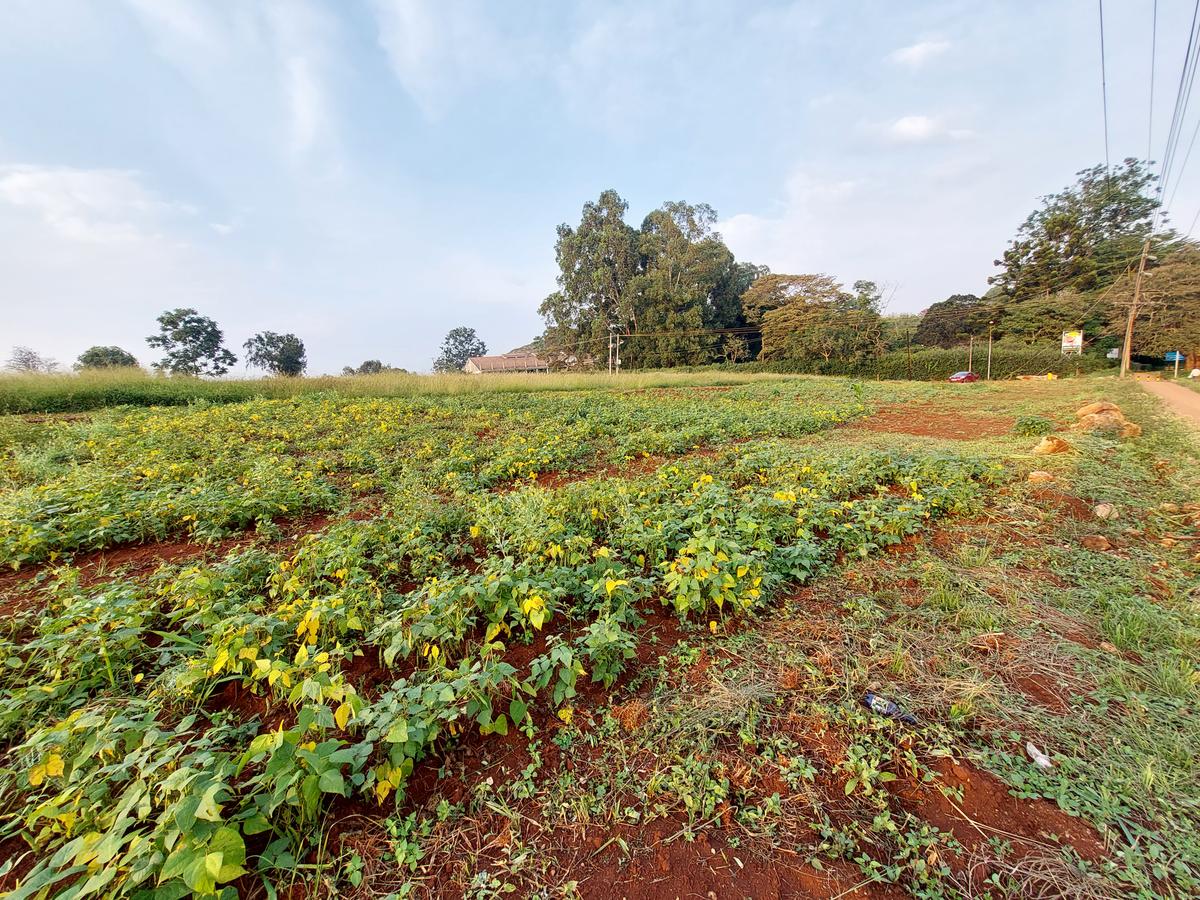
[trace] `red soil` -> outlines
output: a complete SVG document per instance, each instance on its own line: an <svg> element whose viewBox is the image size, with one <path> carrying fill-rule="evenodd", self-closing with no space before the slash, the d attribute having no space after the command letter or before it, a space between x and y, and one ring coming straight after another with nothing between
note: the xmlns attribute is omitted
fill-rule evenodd
<svg viewBox="0 0 1200 900"><path fill-rule="evenodd" d="M849 423L843 428L957 440L975 440L986 437L1010 434L1014 423L1013 418L984 415L968 416L947 412L930 405L883 407L873 415Z"/></svg>

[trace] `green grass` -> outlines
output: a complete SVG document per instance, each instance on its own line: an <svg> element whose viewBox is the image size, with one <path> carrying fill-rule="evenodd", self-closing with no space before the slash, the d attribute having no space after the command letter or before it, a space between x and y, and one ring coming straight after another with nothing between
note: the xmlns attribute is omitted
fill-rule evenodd
<svg viewBox="0 0 1200 900"><path fill-rule="evenodd" d="M615 378L604 373L572 374L549 374L427 375L387 373L367 376L337 376L241 379L237 378L207 379L155 376L140 370L95 371L79 374L34 375L0 375L0 415L80 412L120 405L146 406L181 405L201 400L216 403L239 402L258 398L275 399L325 392L351 397L401 397L487 393L517 393L605 389L615 386L629 390L676 387L737 385L788 379L796 376L762 373L742 373L714 370L697 372L674 372L667 370L644 373L623 373Z"/></svg>

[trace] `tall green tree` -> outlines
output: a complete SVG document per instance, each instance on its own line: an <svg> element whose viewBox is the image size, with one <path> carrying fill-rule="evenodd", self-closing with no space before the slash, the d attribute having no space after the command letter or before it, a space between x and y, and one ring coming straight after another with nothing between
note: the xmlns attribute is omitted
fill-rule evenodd
<svg viewBox="0 0 1200 900"><path fill-rule="evenodd" d="M93 346L81 354L74 365L75 370L109 368L131 368L139 365L137 360L132 354L116 346Z"/></svg>
<svg viewBox="0 0 1200 900"><path fill-rule="evenodd" d="M623 357L638 367L664 367L703 363L719 357L719 339L699 332L706 331L706 310L710 310L713 296L729 277L735 259L718 234L711 230L717 215L709 205L669 202L645 216L639 238L639 270L631 285L636 326Z"/></svg>
<svg viewBox="0 0 1200 900"><path fill-rule="evenodd" d="M266 331L255 335L245 342L246 360L248 364L264 370L278 376L295 377L301 375L307 367L306 351L303 341L293 334L282 334Z"/></svg>
<svg viewBox="0 0 1200 900"><path fill-rule="evenodd" d="M559 289L545 299L538 310L547 323L544 339L545 352L552 365L558 367L605 355L611 326L624 330L637 327L636 312L629 293L629 286L637 271L637 232L623 221L628 205L615 190L605 190L597 201L584 203L579 227L573 228L565 223L558 226L555 254L559 270L557 278Z"/></svg>
<svg viewBox="0 0 1200 900"><path fill-rule="evenodd" d="M460 326L449 331L443 341L439 355L434 361L434 371L444 373L461 372L470 357L484 355L488 352L486 345L478 336L474 328Z"/></svg>
<svg viewBox="0 0 1200 900"><path fill-rule="evenodd" d="M920 321L913 337L915 343L946 348L953 347L972 335L979 336L986 333L989 321L994 318L996 311L991 304L974 294L955 294L944 300L932 304L922 313Z"/></svg>
<svg viewBox="0 0 1200 900"><path fill-rule="evenodd" d="M997 264L1003 271L992 278L1012 301L1019 303L1032 297L1048 295L1067 288L1085 292L1109 285L1137 256L1146 237L1150 236L1153 216L1157 204L1153 190L1156 178L1139 159L1128 158L1108 172L1102 164L1079 172L1077 182L1060 192L1042 198L1042 205L1027 218Z"/></svg>
<svg viewBox="0 0 1200 900"><path fill-rule="evenodd" d="M223 333L214 320L200 315L192 308L178 308L164 312L158 318L160 332L147 338L148 345L164 352L164 358L152 364L155 369L174 375L196 376L205 375L217 376L225 374L237 360L234 354L222 346Z"/></svg>

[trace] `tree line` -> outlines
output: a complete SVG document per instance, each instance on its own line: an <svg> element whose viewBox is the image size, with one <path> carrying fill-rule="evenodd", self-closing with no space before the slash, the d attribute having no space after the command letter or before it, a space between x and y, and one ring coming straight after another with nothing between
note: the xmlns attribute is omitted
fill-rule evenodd
<svg viewBox="0 0 1200 900"><path fill-rule="evenodd" d="M959 292L914 315L884 315L881 290L873 280L856 280L850 288L829 275L772 273L766 266L737 260L714 229L716 214L709 205L669 202L648 214L637 229L626 222L627 202L613 189L584 204L578 226L559 225L555 245L558 288L540 304L546 327L538 345L554 369L605 366L611 332L620 332L622 365L650 368L745 360L830 362L871 358L912 345L949 349L989 335L1011 350L1057 342L1063 330L1083 329L1094 352L1119 344L1133 289L1133 276L1144 240L1155 243L1139 307L1136 348L1147 354L1179 349L1195 359L1200 348L1200 247L1164 227L1156 228L1156 180L1145 161L1130 158L1109 170L1103 164L1078 173L1075 183L1041 200L1005 248L983 296Z"/></svg>
<svg viewBox="0 0 1200 900"><path fill-rule="evenodd" d="M239 360L224 344L224 333L214 320L190 308L179 308L163 312L158 318L159 331L146 339L149 346L163 352L164 356L151 365L160 374L179 376L222 376ZM297 335L265 331L253 335L244 345L246 364L276 376L299 377L307 368L306 347ZM488 348L471 327L456 327L447 334L434 364L435 372L461 372L469 357L486 354ZM106 369L139 368L139 362L131 353L117 346L94 346L81 353L72 368L78 372ZM6 364L8 371L30 374L52 374L60 369L58 362L26 346L15 346ZM356 366L344 366L341 374L346 376L388 373L407 373L406 369L391 366L377 359L369 359Z"/></svg>

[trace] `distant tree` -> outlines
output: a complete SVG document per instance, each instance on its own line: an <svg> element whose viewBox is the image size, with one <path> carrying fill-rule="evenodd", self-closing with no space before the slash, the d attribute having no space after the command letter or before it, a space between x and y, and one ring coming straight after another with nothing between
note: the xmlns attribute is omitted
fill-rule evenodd
<svg viewBox="0 0 1200 900"><path fill-rule="evenodd" d="M451 330L444 339L439 356L434 361L434 371L446 373L462 371L469 357L487 354L487 348L484 342L479 339L474 328L458 327Z"/></svg>
<svg viewBox="0 0 1200 900"><path fill-rule="evenodd" d="M1135 329L1134 352L1159 355L1169 351L1181 351L1187 356L1187 367L1200 366L1200 246L1188 245L1166 257L1144 282ZM1123 336L1134 287L1134 278L1121 279L1110 295L1112 303L1108 310L1110 332Z"/></svg>
<svg viewBox="0 0 1200 900"><path fill-rule="evenodd" d="M247 364L267 371L274 375L296 377L303 373L307 364L305 347L302 340L292 334L279 334L267 331L255 335L244 343Z"/></svg>
<svg viewBox="0 0 1200 900"><path fill-rule="evenodd" d="M842 285L829 275L817 274L790 275L786 274L763 274L754 281L743 295L741 301L745 321L752 326L761 324L766 313L794 302L819 303L837 299L843 292Z"/></svg>
<svg viewBox="0 0 1200 900"><path fill-rule="evenodd" d="M386 372L391 373L407 373L406 369L391 366L383 363L377 359L372 359L365 361L357 367L349 366L343 367L341 374L346 376L359 375L372 375Z"/></svg>
<svg viewBox="0 0 1200 900"><path fill-rule="evenodd" d="M836 289L831 295L824 289L828 286L821 280L819 291L793 297L790 301L762 314L762 349L760 357L764 359L820 359L827 362L835 358L853 360L877 355L883 348L882 318L879 312L880 294L876 285L869 281L856 281L853 293L845 291L835 282Z"/></svg>
<svg viewBox="0 0 1200 900"><path fill-rule="evenodd" d="M726 362L737 363L749 358L750 350L747 338L739 334L731 334L725 336L722 342L722 354Z"/></svg>
<svg viewBox="0 0 1200 900"><path fill-rule="evenodd" d="M912 313L901 313L881 317L881 337L884 343L884 350L893 350L906 348L913 340L921 319L920 314Z"/></svg>
<svg viewBox="0 0 1200 900"><path fill-rule="evenodd" d="M732 262L725 269L707 300L704 318L706 328L723 329L740 327L748 324L744 314L743 298L758 280L771 274L767 266L744 262Z"/></svg>
<svg viewBox="0 0 1200 900"><path fill-rule="evenodd" d="M198 376L203 375L219 376L226 373L237 360L236 356L222 345L223 333L214 320L200 315L192 308L179 308L162 313L158 318L160 333L146 338L151 347L164 351L165 357L153 364L155 369L174 375Z"/></svg>
<svg viewBox="0 0 1200 900"><path fill-rule="evenodd" d="M139 366L138 360L130 353L116 346L93 346L81 354L74 365L75 370L107 368L130 368Z"/></svg>
<svg viewBox="0 0 1200 900"><path fill-rule="evenodd" d="M564 223L558 226L555 255L559 270L557 278L559 288L542 302L539 312L546 321L545 344L551 364L558 366L596 355L607 340L612 325L624 330L636 326L636 313L630 297L630 282L636 274L638 262L637 245L638 233L623 220L629 204L614 190L603 191L598 200L584 203L579 226L574 228Z"/></svg>
<svg viewBox="0 0 1200 900"><path fill-rule="evenodd" d="M1153 216L1158 203L1153 190L1157 178L1141 160L1130 158L1108 171L1102 164L1079 172L1077 182L1059 193L1042 198L1042 206L1029 215L996 265L1004 270L989 280L1001 286L1007 296L1018 302L1069 288L1085 292L1106 286L1119 276L1137 255L1145 238L1150 235Z"/></svg>
<svg viewBox="0 0 1200 900"><path fill-rule="evenodd" d="M6 364L6 368L11 371L21 373L36 373L47 374L55 372L58 368L58 363L51 358L43 356L30 348L23 346L13 346L12 354Z"/></svg>
<svg viewBox="0 0 1200 900"><path fill-rule="evenodd" d="M956 294L933 304L922 314L920 322L913 337L915 343L946 348L954 346L971 335L986 334L988 323L995 315L995 311L990 304L974 294Z"/></svg>
<svg viewBox="0 0 1200 900"><path fill-rule="evenodd" d="M639 257L638 275L631 281L634 314L632 331L646 336L631 339L622 352L623 359L639 367L663 367L703 363L720 357L718 343L703 333L712 298L729 275L735 259L718 234L711 229L716 220L716 212L709 205L668 202L644 218L638 243Z"/></svg>
<svg viewBox="0 0 1200 900"><path fill-rule="evenodd" d="M1027 345L1052 341L1058 343L1063 331L1081 328L1088 334L1096 334L1104 324L1105 312L1097 308L1092 294L1083 294L1070 288L1050 295L1028 298L1022 302L1009 305L1003 319L1003 336L1011 343L1019 341ZM1090 316L1090 321L1084 320Z"/></svg>

